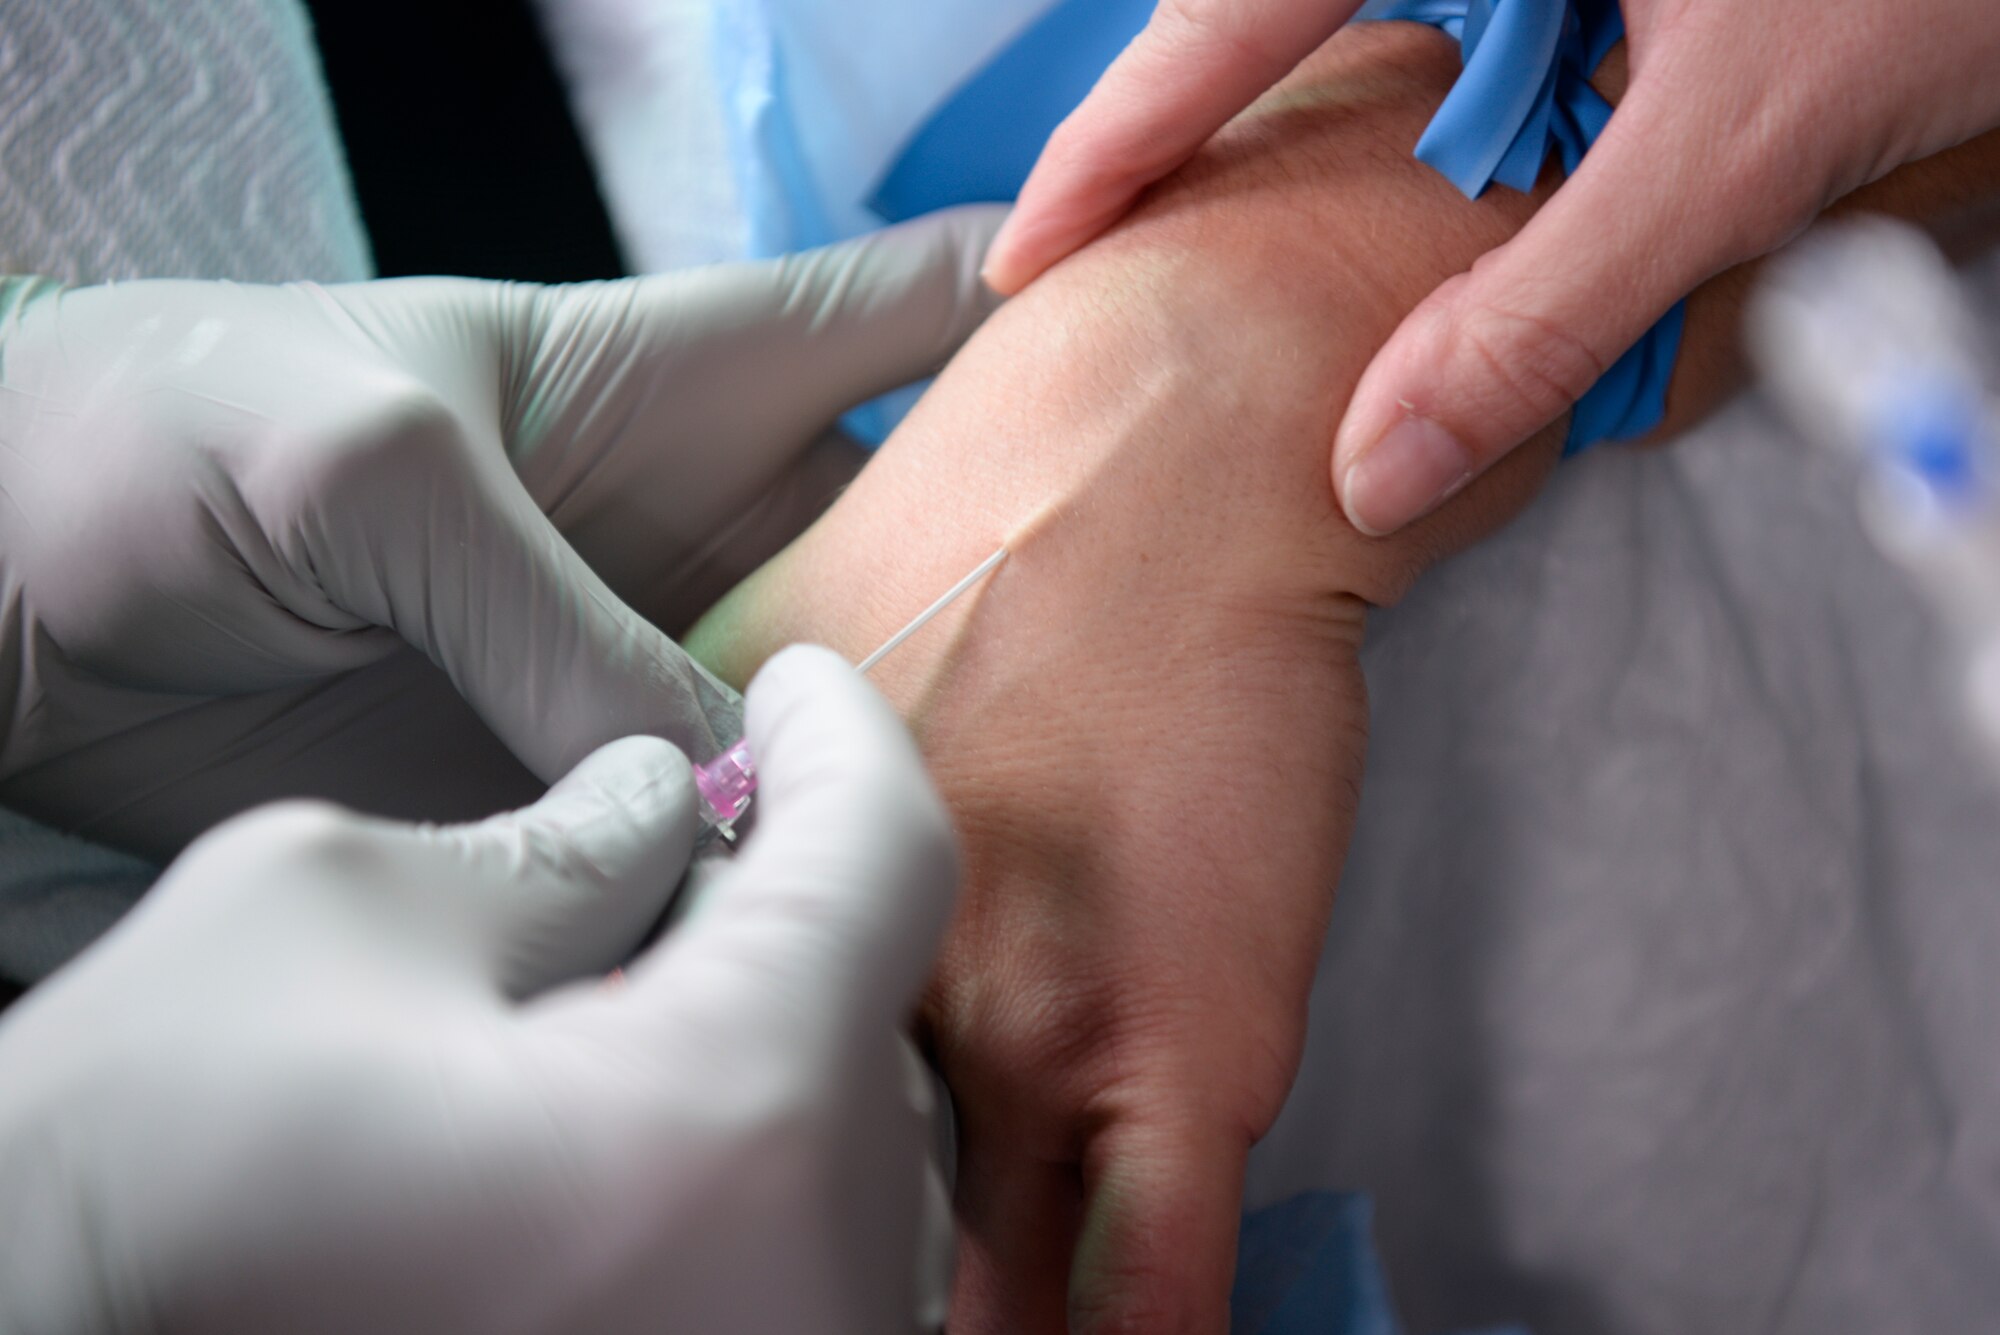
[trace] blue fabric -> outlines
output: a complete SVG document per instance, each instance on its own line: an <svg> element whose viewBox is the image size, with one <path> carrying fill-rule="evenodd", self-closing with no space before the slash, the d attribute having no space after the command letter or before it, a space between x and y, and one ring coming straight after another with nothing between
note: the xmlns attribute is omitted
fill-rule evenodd
<svg viewBox="0 0 2000 1335"><path fill-rule="evenodd" d="M1239 1237L1237 1273L1230 1303L1232 1331L1239 1335L1401 1335L1372 1243L1372 1204L1360 1194L1319 1192L1302 1195L1245 1216Z"/></svg>
<svg viewBox="0 0 2000 1335"><path fill-rule="evenodd" d="M1230 1301L1231 1329L1236 1335L1403 1335L1372 1242L1372 1204L1366 1196L1353 1193L1308 1192L1244 1217L1239 1236L1237 1273ZM1520 1327L1489 1330L1485 1335L1528 1335Z"/></svg>
<svg viewBox="0 0 2000 1335"><path fill-rule="evenodd" d="M868 197L867 206L891 224L959 204L1013 202L1053 130L1083 99L1102 72L1149 20L1155 0L1066 0L1055 5L947 99L911 137ZM916 393L907 392L894 400L867 406L842 421L851 434L879 443L913 402Z"/></svg>
<svg viewBox="0 0 2000 1335"><path fill-rule="evenodd" d="M1376 17L1424 22L1459 39L1465 69L1420 139L1415 155L1444 175L1468 198L1476 198L1494 181L1521 191L1531 190L1552 147L1572 173L1611 118L1611 107L1588 83L1589 76L1625 31L1615 0L1397 0ZM1680 302L1609 369L1575 406L1564 452L1567 457L1603 440L1636 438L1660 424L1683 329L1685 308Z"/></svg>
<svg viewBox="0 0 2000 1335"><path fill-rule="evenodd" d="M1056 5L951 96L913 135L870 197L868 205L888 221L900 221L951 205L979 202L1010 202L1016 197L1052 131L1085 97L1103 71L1148 21L1154 0L1068 0Z"/></svg>
<svg viewBox="0 0 2000 1335"><path fill-rule="evenodd" d="M741 133L730 140L732 170L749 230L748 254L774 256L823 245L838 239L814 188L787 104L787 78L783 54L772 33L769 17L759 5L716 5L711 35L713 63L720 73L730 121Z"/></svg>

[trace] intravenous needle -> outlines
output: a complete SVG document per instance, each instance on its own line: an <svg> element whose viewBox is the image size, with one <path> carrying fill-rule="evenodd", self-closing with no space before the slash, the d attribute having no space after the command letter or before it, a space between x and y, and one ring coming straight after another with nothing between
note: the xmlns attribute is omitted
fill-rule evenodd
<svg viewBox="0 0 2000 1335"><path fill-rule="evenodd" d="M756 766L746 739L742 739L709 761L693 768L694 781L702 799L702 818L729 839L733 824L746 812L757 786ZM865 674L1004 561L1009 552L1004 544L858 664L858 671Z"/></svg>

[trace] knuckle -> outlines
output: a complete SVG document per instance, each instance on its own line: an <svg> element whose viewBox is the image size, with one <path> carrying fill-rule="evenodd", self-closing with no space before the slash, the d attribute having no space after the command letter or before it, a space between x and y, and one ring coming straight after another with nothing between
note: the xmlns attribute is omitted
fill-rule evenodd
<svg viewBox="0 0 2000 1335"><path fill-rule="evenodd" d="M1573 405L1603 375L1607 363L1586 343L1559 321L1489 299L1464 301L1456 312L1451 333L1459 355L1452 360L1476 375L1471 410L1480 416L1516 423L1525 429L1550 420Z"/></svg>
<svg viewBox="0 0 2000 1335"><path fill-rule="evenodd" d="M273 453L290 486L293 500L302 507L390 496L441 471L459 467L464 455L460 422L448 404L432 388L413 378L395 376L382 378L357 395L342 413L309 429L289 428L276 443Z"/></svg>
<svg viewBox="0 0 2000 1335"><path fill-rule="evenodd" d="M489 836L488 845L501 853L500 862L510 876L518 877L530 874L578 878L601 890L613 879L601 864L585 855L573 836L570 828L532 810L493 819L481 828Z"/></svg>
<svg viewBox="0 0 2000 1335"><path fill-rule="evenodd" d="M1707 232L1706 254L1701 255L1704 269L1716 269L1763 254L1783 243L1802 221L1817 215L1829 201L1805 174L1791 170L1756 145L1744 145L1703 160L1696 169L1706 175L1692 195L1703 203L1690 205L1689 225Z"/></svg>

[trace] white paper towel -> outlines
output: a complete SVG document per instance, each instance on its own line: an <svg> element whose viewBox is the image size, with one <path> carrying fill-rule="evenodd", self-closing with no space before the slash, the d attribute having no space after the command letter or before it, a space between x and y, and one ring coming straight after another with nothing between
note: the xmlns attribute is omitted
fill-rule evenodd
<svg viewBox="0 0 2000 1335"><path fill-rule="evenodd" d="M0 0L0 272L45 274L77 281L148 276L341 281L369 277L371 265L306 16L294 0Z"/></svg>

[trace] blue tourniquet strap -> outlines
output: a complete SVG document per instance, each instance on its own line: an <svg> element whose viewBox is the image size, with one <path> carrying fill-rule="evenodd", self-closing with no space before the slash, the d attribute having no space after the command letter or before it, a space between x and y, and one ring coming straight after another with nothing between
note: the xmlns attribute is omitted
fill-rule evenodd
<svg viewBox="0 0 2000 1335"><path fill-rule="evenodd" d="M1610 118L1612 107L1588 84L1588 77L1625 32L1615 0L1399 0L1371 17L1424 22L1459 39L1465 68L1418 143L1415 156L1443 174L1470 199L1496 182L1524 192L1532 188L1552 147L1573 173ZM1575 406L1563 453L1571 456L1605 439L1628 439L1644 434L1660 423L1684 325L1685 303L1678 304L1609 369Z"/></svg>

